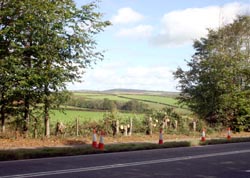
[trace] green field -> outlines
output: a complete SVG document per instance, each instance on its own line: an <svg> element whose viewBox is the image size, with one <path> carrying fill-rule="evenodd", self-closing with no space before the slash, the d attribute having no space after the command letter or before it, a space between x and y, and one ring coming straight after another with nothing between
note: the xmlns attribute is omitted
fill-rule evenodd
<svg viewBox="0 0 250 178"><path fill-rule="evenodd" d="M174 106L178 106L177 101L175 98L168 97L164 96L148 95L120 95L118 96L122 97L139 100L144 101L156 103L160 104L164 104Z"/></svg>
<svg viewBox="0 0 250 178"><path fill-rule="evenodd" d="M91 93L86 93L76 92L78 93L73 93L73 96L81 96L87 99L100 100L106 99L105 98L110 100L119 101L126 102L130 100L130 99L123 98L116 95L111 94L107 94Z"/></svg>
<svg viewBox="0 0 250 178"><path fill-rule="evenodd" d="M173 97L161 95L157 95L139 94L115 94L97 93L92 93L77 92L73 93L73 96L80 96L90 100L92 99L95 100L102 100L106 98L110 100L122 102L126 102L131 100L134 99L138 100L145 103L149 105L150 108L156 109L160 109L166 106L167 105L175 107L178 107L177 100Z"/></svg>
<svg viewBox="0 0 250 178"><path fill-rule="evenodd" d="M110 100L122 102L127 102L134 99L144 103L147 104L150 109L154 109L159 110L167 106L172 106L177 113L183 114L190 114L190 111L186 109L182 109L178 104L176 99L174 98L178 95L173 96L167 95L169 96L163 95L155 95L143 93L128 93L111 93L91 92L74 92L71 94L75 97L77 97L89 100L102 100L106 98ZM53 111L53 114L51 114L51 118L52 124L54 124L59 121L61 121L64 123L75 122L76 118L77 118L81 121L98 121L103 119L104 115L107 112L103 111L104 112L98 111L88 111L80 110L79 108L75 107L69 107L65 106L65 111L63 112L56 110ZM134 117L140 117L140 118L144 117L144 114L138 114L135 116L135 114L131 113L119 113L118 117L125 118Z"/></svg>
<svg viewBox="0 0 250 178"><path fill-rule="evenodd" d="M178 113L186 113L190 114L190 112L186 107L182 108L180 106L176 98L178 95L178 93L165 93L161 94L156 92L155 94L142 92L140 93L132 93L134 92L128 93L120 92L120 93L116 91L116 92L111 93L93 92L94 93L88 92L74 92L72 96L76 96L83 97L90 100L102 100L106 98L110 100L122 102L127 102L134 99L144 103L148 105L149 108L159 110L167 106L169 107L173 107Z"/></svg>
<svg viewBox="0 0 250 178"><path fill-rule="evenodd" d="M76 118L78 118L80 122L83 121L89 120L90 121L98 121L102 120L104 115L106 112L88 111L82 111L70 110L66 110L63 112L57 110L53 110L50 115L51 119L51 124L53 124L53 125L57 122L70 123L75 122ZM123 113L119 113L118 116L124 118L134 117L143 118L144 114Z"/></svg>

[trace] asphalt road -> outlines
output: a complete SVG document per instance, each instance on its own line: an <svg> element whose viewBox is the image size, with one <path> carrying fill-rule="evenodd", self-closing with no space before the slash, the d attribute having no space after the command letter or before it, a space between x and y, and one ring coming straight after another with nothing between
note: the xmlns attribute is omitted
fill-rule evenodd
<svg viewBox="0 0 250 178"><path fill-rule="evenodd" d="M154 150L104 154L63 157L14 161L10 161L0 162L0 178L26 178L30 177L63 178L147 178L164 178L168 177L173 178L202 178L206 177L213 178L250 178L250 143L235 143L233 144L216 145L208 146L183 148L163 149Z"/></svg>

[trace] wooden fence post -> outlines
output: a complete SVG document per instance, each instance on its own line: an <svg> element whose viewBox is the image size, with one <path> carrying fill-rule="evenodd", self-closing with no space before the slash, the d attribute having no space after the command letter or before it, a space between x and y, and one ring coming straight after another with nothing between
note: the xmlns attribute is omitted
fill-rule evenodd
<svg viewBox="0 0 250 178"><path fill-rule="evenodd" d="M79 134L79 118L76 118L76 135L78 138Z"/></svg>
<svg viewBox="0 0 250 178"><path fill-rule="evenodd" d="M116 120L116 133L118 136L119 133L120 124L119 126L119 120Z"/></svg>
<svg viewBox="0 0 250 178"><path fill-rule="evenodd" d="M125 136L129 135L127 134L128 132L128 128L126 124L124 127L124 136Z"/></svg>
<svg viewBox="0 0 250 178"><path fill-rule="evenodd" d="M175 131L179 130L178 129L178 122L179 121L175 120Z"/></svg>

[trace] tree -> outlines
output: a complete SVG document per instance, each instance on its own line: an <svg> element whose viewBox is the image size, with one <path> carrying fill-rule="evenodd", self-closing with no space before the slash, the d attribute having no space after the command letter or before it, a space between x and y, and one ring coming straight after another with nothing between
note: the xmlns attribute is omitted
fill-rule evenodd
<svg viewBox="0 0 250 178"><path fill-rule="evenodd" d="M195 41L193 45L196 51L191 60L186 63L190 70L185 71L181 68L178 68L174 74L176 79L179 79L179 86L181 93L179 100L180 102L185 103L196 113L210 123L221 123L225 125L237 127L234 122L241 118L243 113L244 117L250 114L248 98L249 100L250 74L250 50L249 46L250 38L250 34L249 30L250 24L250 16L240 16L233 23L225 26L218 30L209 30L208 36ZM246 119L241 124L246 123L247 119ZM239 112L243 110L245 112Z"/></svg>
<svg viewBox="0 0 250 178"><path fill-rule="evenodd" d="M96 49L97 43L93 37L103 30L106 26L110 25L110 21L102 21L102 15L94 10L97 8L97 0L78 9L73 0L55 1L57 0L43 0L39 1L33 0L25 0L21 1L15 0L4 0L1 4L1 19L0 28L2 37L1 42L3 45L0 56L10 54L17 63L17 67L13 74L17 85L13 88L15 95L23 101L23 117L26 124L24 124L24 130L28 132L28 125L30 118L30 111L38 104L43 103L44 111L45 136L49 136L49 111L56 96L66 89L66 82L78 81L83 73L84 69L100 59L103 59L103 54Z"/></svg>

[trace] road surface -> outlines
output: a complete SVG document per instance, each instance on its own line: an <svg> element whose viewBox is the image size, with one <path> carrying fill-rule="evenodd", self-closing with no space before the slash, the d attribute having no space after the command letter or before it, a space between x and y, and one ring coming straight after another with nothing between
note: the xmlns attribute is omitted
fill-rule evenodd
<svg viewBox="0 0 250 178"><path fill-rule="evenodd" d="M14 161L6 161L0 162L0 178L26 178L30 177L63 178L147 178L167 178L202 178L206 177L213 178L250 178L250 143L235 143L233 144L229 144L193 147L179 148L163 149L117 153L112 153L80 156L62 157L38 159Z"/></svg>

